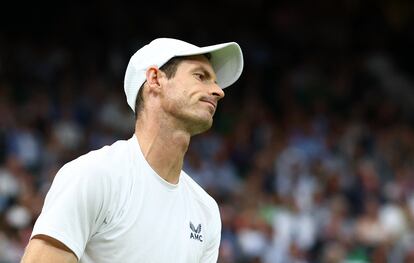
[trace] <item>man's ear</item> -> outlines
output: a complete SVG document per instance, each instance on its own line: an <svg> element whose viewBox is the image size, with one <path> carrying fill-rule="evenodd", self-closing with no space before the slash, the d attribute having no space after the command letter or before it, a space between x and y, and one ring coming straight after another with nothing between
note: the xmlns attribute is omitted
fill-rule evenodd
<svg viewBox="0 0 414 263"><path fill-rule="evenodd" d="M158 89L160 85L160 81L159 81L161 73L161 72L156 66L152 66L146 70L146 80L147 84L150 88L150 90L157 89Z"/></svg>

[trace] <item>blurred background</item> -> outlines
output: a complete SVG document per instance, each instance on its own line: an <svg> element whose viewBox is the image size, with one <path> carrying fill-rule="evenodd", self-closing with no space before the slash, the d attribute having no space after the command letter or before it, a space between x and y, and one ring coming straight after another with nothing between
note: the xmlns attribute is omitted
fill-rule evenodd
<svg viewBox="0 0 414 263"><path fill-rule="evenodd" d="M0 263L18 262L28 241L34 221L40 213L44 198L57 171L65 163L89 151L132 136L134 123L133 113L127 106L123 91L123 77L129 58L136 50L156 37L176 37L201 46L235 40L241 45L245 58L245 68L241 78L235 85L225 90L226 96L219 106L213 127L208 133L194 137L183 168L219 202L223 224L219 262L263 263L352 262L414 262L414 69L412 65L414 41L414 1L278 1L264 0L246 1L226 0L131 3L107 0L94 3L79 3L60 1L43 5L39 3L20 3L0 10Z"/></svg>

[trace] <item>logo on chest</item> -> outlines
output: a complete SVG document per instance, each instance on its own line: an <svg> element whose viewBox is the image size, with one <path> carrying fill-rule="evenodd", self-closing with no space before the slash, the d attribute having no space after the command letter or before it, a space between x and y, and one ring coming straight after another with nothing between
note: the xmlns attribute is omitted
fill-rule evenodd
<svg viewBox="0 0 414 263"><path fill-rule="evenodd" d="M203 237L201 233L202 226L200 225L202 224L198 224L197 228L195 227L191 221L190 221L189 225L191 230L190 237L190 239L199 240L197 241L203 242Z"/></svg>

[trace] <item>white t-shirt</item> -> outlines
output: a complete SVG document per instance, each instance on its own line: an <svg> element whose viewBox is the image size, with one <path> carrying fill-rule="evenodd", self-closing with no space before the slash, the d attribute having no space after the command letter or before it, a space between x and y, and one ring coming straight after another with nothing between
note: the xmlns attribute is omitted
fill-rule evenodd
<svg viewBox="0 0 414 263"><path fill-rule="evenodd" d="M164 262L217 262L221 231L221 222L217 203L184 172L181 172L179 182L176 186L163 180L149 165L142 154L137 138L134 136L127 141L120 141L82 156L64 165L57 174L46 197L43 209L35 224L32 237L39 234L50 236L62 242L73 251L81 262L139 263Z"/></svg>

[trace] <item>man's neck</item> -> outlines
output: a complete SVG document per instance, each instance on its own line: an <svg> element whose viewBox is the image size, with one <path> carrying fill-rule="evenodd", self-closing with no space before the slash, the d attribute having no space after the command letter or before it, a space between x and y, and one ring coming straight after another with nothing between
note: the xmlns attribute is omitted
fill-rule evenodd
<svg viewBox="0 0 414 263"><path fill-rule="evenodd" d="M158 123L145 123L142 125L136 125L135 136L137 137L142 153L149 164L157 174L169 183L176 184L179 182L179 178L183 165L184 156L188 148L190 141L190 134L184 131L171 129L170 127L164 127Z"/></svg>

